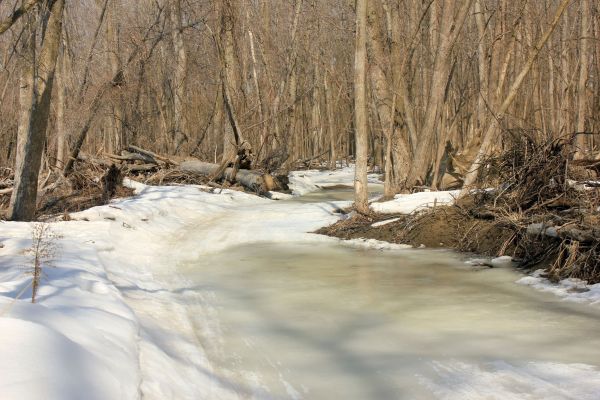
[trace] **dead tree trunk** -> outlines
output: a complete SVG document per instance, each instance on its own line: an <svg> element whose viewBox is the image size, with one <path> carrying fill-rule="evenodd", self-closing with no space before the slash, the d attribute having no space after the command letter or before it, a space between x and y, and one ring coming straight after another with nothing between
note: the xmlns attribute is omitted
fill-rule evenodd
<svg viewBox="0 0 600 400"><path fill-rule="evenodd" d="M263 193L274 189L274 182L270 175L261 173L256 171L246 170L237 170L234 168L226 168L223 174L223 178L231 182L238 182L246 188L256 192ZM219 171L220 165L193 160L191 161L185 161L180 164L179 169L183 172L209 176L213 176Z"/></svg>

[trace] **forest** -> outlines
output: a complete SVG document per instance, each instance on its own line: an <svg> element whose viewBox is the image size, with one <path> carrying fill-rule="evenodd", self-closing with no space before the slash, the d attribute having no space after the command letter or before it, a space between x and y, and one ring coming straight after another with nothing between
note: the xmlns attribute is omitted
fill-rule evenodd
<svg viewBox="0 0 600 400"><path fill-rule="evenodd" d="M37 357L35 350L15 350L24 334L43 347L41 368L31 372L0 360L0 391L19 399L49 398L132 399L344 398L353 399L600 399L600 341L589 333L600 327L600 17L600 3L585 0L0 0L0 357L29 366ZM320 377L329 375L339 386L323 387ZM390 337L406 339L404 347L386 340ZM311 370L310 354L323 363ZM49 373L48 386L34 382ZM414 383L398 376L417 376Z"/></svg>
<svg viewBox="0 0 600 400"><path fill-rule="evenodd" d="M2 107L0 164L4 167L4 191L17 170L16 197L40 177L50 174L68 175L81 156L119 155L131 144L162 155L190 156L215 163L235 161L237 149L246 152L253 166L270 172L317 160L336 166L336 161L356 159L357 146L367 146L368 166L385 172L386 196L419 187L444 188L461 186L466 176L488 156L504 149L514 136L526 136L540 142L559 139L571 142L577 159L595 161L600 98L598 80L600 73L599 11L595 2L587 1L370 1L365 12L365 77L366 143L356 140L354 63L356 22L354 2L341 0L268 2L260 1L141 1L132 3L107 0L73 2L31 1L2 4Z"/></svg>

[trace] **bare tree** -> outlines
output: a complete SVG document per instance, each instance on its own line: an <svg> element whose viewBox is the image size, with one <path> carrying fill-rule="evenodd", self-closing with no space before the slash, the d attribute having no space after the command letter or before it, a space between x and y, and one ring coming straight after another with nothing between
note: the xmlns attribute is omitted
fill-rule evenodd
<svg viewBox="0 0 600 400"><path fill-rule="evenodd" d="M355 60L354 85L355 123L356 159L356 166L354 188L355 186L355 207L358 212L365 214L369 212L368 197L368 182L367 178L368 158L368 118L366 82L367 70L367 24L368 0L356 0L356 37Z"/></svg>
<svg viewBox="0 0 600 400"><path fill-rule="evenodd" d="M50 112L50 104L57 58L61 39L62 23L64 0L57 0L48 3L49 9L48 18L45 31L43 36L39 58L36 57L34 20L29 20L30 32L26 45L30 50L30 58L27 62L29 67L23 69L23 74L21 86L21 110L15 172L15 184L11 199L9 214L10 219L20 221L29 221L35 218L39 173Z"/></svg>
<svg viewBox="0 0 600 400"><path fill-rule="evenodd" d="M562 0L557 9L550 25L531 51L525 64L511 86L507 96L500 107L496 116L492 120L484 134L481 146L472 164L471 168L466 175L464 185L460 196L467 194L477 178L480 166L492 147L494 135L499 125L499 121L506 112L516 98L518 92L531 68L538 56L540 52L547 42L557 25L571 0Z"/></svg>

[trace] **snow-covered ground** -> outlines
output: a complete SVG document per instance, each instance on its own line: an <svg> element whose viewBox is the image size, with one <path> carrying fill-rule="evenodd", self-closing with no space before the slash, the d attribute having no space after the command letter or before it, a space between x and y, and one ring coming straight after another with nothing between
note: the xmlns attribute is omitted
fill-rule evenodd
<svg viewBox="0 0 600 400"><path fill-rule="evenodd" d="M545 270L538 270L529 276L521 278L517 283L530 286L538 290L552 293L565 299L565 300L582 303L589 303L595 305L600 304L600 284L588 285L587 282L577 279L566 279L557 283L553 283L543 276Z"/></svg>
<svg viewBox="0 0 600 400"><path fill-rule="evenodd" d="M48 399L211 399L232 398L232 389L221 383L215 374L198 340L187 314L186 303L194 299L193 291L177 292L170 284L175 264L234 246L263 241L333 241L337 240L307 233L338 220L336 209L348 202L303 204L286 201L278 202L235 191L214 191L198 186L151 187L129 182L137 190L137 196L71 215L72 221L50 223L56 255L45 267L37 304L29 303L32 259L27 250L31 247L33 223L0 222L0 399ZM295 193L303 193L323 187L352 183L353 169L345 168L334 173L306 171L291 174ZM401 208L410 212L407 204L416 209L432 199L429 194L396 198L392 203L407 202ZM365 241L350 244L382 249L399 247ZM188 240L186 235L191 231L204 233L202 241ZM438 204L450 197L438 198Z"/></svg>
<svg viewBox="0 0 600 400"><path fill-rule="evenodd" d="M435 205L444 205L453 204L460 191L433 191L429 192L421 192L410 194L399 194L395 196L393 200L382 202L375 202L371 204L371 209L376 212L380 213L391 214L397 213L402 214L410 214L417 211L432 207Z"/></svg>
<svg viewBox="0 0 600 400"><path fill-rule="evenodd" d="M50 266L46 266L37 304L29 304L32 258L26 251L32 244L31 234L34 224L5 222L0 225L0 399L81 399L84 392L86 399L133 399L142 397L146 399L193 399L200 395L206 398L226 398L227 391L210 374L210 366L197 343L185 309L186 293L171 293L159 276L171 273L174 264L231 246L260 241L281 241L334 240L307 233L338 219L335 204L284 204L240 192L226 190L216 193L199 186L149 187L130 182L137 190L137 196L71 215L73 221L51 223L57 254ZM185 233L187 229L207 230L202 242L186 241Z"/></svg>

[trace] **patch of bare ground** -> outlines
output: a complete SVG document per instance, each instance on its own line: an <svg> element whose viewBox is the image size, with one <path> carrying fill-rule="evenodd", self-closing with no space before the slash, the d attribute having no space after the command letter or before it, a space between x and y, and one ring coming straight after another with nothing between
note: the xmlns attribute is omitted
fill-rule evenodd
<svg viewBox="0 0 600 400"><path fill-rule="evenodd" d="M459 206L440 206L435 209L409 215L388 215L374 214L370 216L359 215L320 229L318 233L345 239L367 238L401 244L407 244L415 247L442 248L448 248L492 256L514 252L515 248L514 239L515 231L512 227L493 221L475 218L469 215L468 211ZM397 220L381 226L376 224L387 220Z"/></svg>

